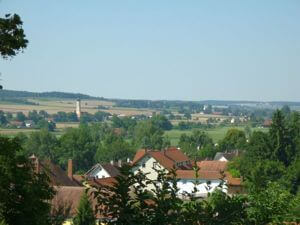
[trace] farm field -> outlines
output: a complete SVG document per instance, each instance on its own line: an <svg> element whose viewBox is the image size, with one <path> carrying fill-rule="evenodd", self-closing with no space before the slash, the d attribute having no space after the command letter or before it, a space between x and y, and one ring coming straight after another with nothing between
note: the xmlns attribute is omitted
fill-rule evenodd
<svg viewBox="0 0 300 225"><path fill-rule="evenodd" d="M13 113L22 112L27 115L29 111L35 110L38 111L43 110L50 114L54 114L60 111L67 112L75 112L75 100L49 99L27 99L27 100L36 104L36 105L17 104L4 102L0 102L0 110ZM114 107L115 103L113 102L97 100L82 100L81 103L82 112L87 112L93 114L99 111L98 107L105 107L108 109L100 109L101 111L108 112L112 114L123 115L125 116L140 115L142 114L150 116L155 111L153 110L144 109L126 108Z"/></svg>
<svg viewBox="0 0 300 225"><path fill-rule="evenodd" d="M229 129L236 128L242 130L244 130L244 127L218 127L220 128L216 128L204 130L203 131L207 133L209 137L211 137L216 144L217 142L225 137L226 133ZM176 146L178 143L181 135L185 133L185 134L190 135L192 132L192 130L171 130L165 132L165 136L168 136L171 142L171 145ZM258 130L261 131L265 132L269 129L265 128L253 128L252 131Z"/></svg>
<svg viewBox="0 0 300 225"><path fill-rule="evenodd" d="M79 123L73 122L57 122L56 125L56 129L62 130L66 128L77 128L79 127Z"/></svg>

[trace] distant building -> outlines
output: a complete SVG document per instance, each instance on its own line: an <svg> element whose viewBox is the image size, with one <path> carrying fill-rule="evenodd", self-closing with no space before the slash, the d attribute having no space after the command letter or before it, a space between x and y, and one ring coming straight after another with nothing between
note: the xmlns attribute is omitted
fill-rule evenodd
<svg viewBox="0 0 300 225"><path fill-rule="evenodd" d="M186 193L193 194L198 197L207 197L208 193L212 192L217 189L221 189L224 193L232 194L240 192L241 182L241 178L234 178L226 171L227 165L227 161L208 161L196 162L196 164L190 161L188 157L183 154L179 149L171 148L163 151L147 150L143 149L138 151L135 156L132 165L132 172L137 173L140 171L146 174L147 178L156 182L158 174L156 170L163 170L166 172L171 171L174 167L176 170L177 184L179 197L184 198ZM151 183L146 186L147 190L151 191L154 187ZM192 168L196 165L199 169L198 173ZM197 193L194 193L195 184L197 189Z"/></svg>
<svg viewBox="0 0 300 225"><path fill-rule="evenodd" d="M263 124L264 127L270 127L272 124L272 120L270 119L266 119Z"/></svg>
<svg viewBox="0 0 300 225"><path fill-rule="evenodd" d="M27 120L23 123L25 123L25 127L30 128L34 126L34 121L30 120Z"/></svg>
<svg viewBox="0 0 300 225"><path fill-rule="evenodd" d="M91 168L85 175L86 178L89 179L94 179L114 177L118 176L120 174L119 169L122 165L120 160L118 165L115 165L113 161L111 163L107 163L103 164L98 163Z"/></svg>
<svg viewBox="0 0 300 225"><path fill-rule="evenodd" d="M146 175L148 179L152 180L156 180L158 175L157 170L164 170L165 172L170 171L174 168L182 170L192 170L192 164L189 158L176 148L168 148L170 149L160 151L156 150L150 150L144 149L137 151L132 163L132 171L135 175L140 171ZM151 183L145 188L150 191L155 187Z"/></svg>
<svg viewBox="0 0 300 225"><path fill-rule="evenodd" d="M236 151L225 153L221 152L217 152L214 158L214 160L219 161L227 162L232 160L234 158L238 156L239 156L239 152L238 150L234 150Z"/></svg>
<svg viewBox="0 0 300 225"><path fill-rule="evenodd" d="M39 160L39 158L34 155L33 155L29 157L29 158L33 164L36 173L46 172L45 173L49 176L51 186L68 186L77 187L82 185L76 181L73 176L73 161L71 160L68 161L68 165L67 172L66 172L49 160Z"/></svg>
<svg viewBox="0 0 300 225"><path fill-rule="evenodd" d="M15 127L17 128L21 128L24 127L24 122L20 121L12 121L11 120L10 125Z"/></svg>
<svg viewBox="0 0 300 225"><path fill-rule="evenodd" d="M76 114L78 119L80 119L81 115L81 101L82 100L78 99L76 101Z"/></svg>

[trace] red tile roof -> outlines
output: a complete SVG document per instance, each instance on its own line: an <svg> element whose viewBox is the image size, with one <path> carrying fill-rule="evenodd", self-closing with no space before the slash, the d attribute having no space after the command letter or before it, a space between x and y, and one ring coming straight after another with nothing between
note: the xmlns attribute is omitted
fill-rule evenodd
<svg viewBox="0 0 300 225"><path fill-rule="evenodd" d="M116 179L112 177L108 177L108 178L95 179L91 179L87 181L89 185L96 187L103 186L101 185L108 186L112 186L117 183L117 180Z"/></svg>
<svg viewBox="0 0 300 225"><path fill-rule="evenodd" d="M132 165L136 164L136 163L146 155L146 151L148 150L145 149L141 149L137 151L134 158L132 162Z"/></svg>
<svg viewBox="0 0 300 225"><path fill-rule="evenodd" d="M221 161L212 160L210 161L203 161L197 162L197 166L199 167L201 171L225 171L227 166L227 162Z"/></svg>
<svg viewBox="0 0 300 225"><path fill-rule="evenodd" d="M150 151L152 152L148 152L150 156L151 156L157 160L163 167L167 169L171 169L173 168L175 164L174 161L173 161L169 158L165 156L163 152L159 151Z"/></svg>
<svg viewBox="0 0 300 225"><path fill-rule="evenodd" d="M214 171L198 171L198 179L215 180L221 179L222 178L222 174L220 172ZM177 178L184 179L196 179L196 172L193 170L177 170L176 172Z"/></svg>
<svg viewBox="0 0 300 225"><path fill-rule="evenodd" d="M242 183L242 179L240 178L236 178L232 177L232 175L228 172L224 173L226 174L225 180L227 180L227 184L231 186L240 186L244 185Z"/></svg>
<svg viewBox="0 0 300 225"><path fill-rule="evenodd" d="M139 161L146 155L148 154L150 156L156 159L161 165L167 169L171 169L175 167L177 162L183 162L190 161L188 157L181 152L181 151L174 147L168 149L160 151L158 150L148 150L142 149L138 151L137 152L133 160L132 165L134 165Z"/></svg>
<svg viewBox="0 0 300 225"><path fill-rule="evenodd" d="M76 187L64 186L60 186L58 187L54 187L56 193L52 201L52 210L56 208L56 209L60 207L62 205L71 207L70 216L73 217L77 214L77 208L78 208L81 197L87 189L84 187ZM93 198L92 191L93 190L89 190L87 194L88 194L93 210L95 211L97 202L95 198ZM104 217L98 213L96 214L95 214L97 219L100 219Z"/></svg>
<svg viewBox="0 0 300 225"><path fill-rule="evenodd" d="M53 163L49 160L44 160L46 161L39 162L39 169L44 172L49 176L51 183L51 185L56 186L80 186L76 181L72 180L68 177L66 172L64 171L58 166Z"/></svg>
<svg viewBox="0 0 300 225"><path fill-rule="evenodd" d="M86 179L85 175L73 175L73 180L79 184L83 184L81 183Z"/></svg>
<svg viewBox="0 0 300 225"><path fill-rule="evenodd" d="M173 161L180 162L190 161L188 157L181 151L179 150L175 147L171 147L166 150L165 149L165 154L167 157L172 159Z"/></svg>

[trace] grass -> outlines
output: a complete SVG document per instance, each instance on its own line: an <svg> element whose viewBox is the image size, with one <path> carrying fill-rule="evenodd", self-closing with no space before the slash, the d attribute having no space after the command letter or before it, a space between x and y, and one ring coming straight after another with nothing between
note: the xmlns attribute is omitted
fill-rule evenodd
<svg viewBox="0 0 300 225"><path fill-rule="evenodd" d="M228 130L234 128L242 130L244 130L244 127L237 127L231 126L233 127L221 127L210 129L202 130L207 133L209 137L211 137L215 143L216 143L225 137L226 134ZM178 145L179 140L181 135L185 133L185 134L190 135L192 132L192 130L183 130L185 131L177 130L171 130L165 132L165 136L166 136L170 139L171 143L171 145L175 146ZM269 129L265 128L253 128L252 131L261 131L265 132Z"/></svg>
<svg viewBox="0 0 300 225"><path fill-rule="evenodd" d="M12 129L0 128L0 135L6 135L11 137L15 136L19 133L22 132L28 134L30 133L40 131L37 129L32 129L24 128L16 129Z"/></svg>

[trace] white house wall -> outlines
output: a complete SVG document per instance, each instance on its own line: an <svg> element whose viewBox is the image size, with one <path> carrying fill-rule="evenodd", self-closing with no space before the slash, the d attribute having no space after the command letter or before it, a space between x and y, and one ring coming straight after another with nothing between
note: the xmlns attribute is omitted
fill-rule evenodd
<svg viewBox="0 0 300 225"><path fill-rule="evenodd" d="M206 195L210 192L212 192L219 186L221 182L220 180L204 180L199 180L197 186L196 184L197 190L197 191L196 195L201 196L208 196ZM195 180L188 180L182 179L177 182L177 186L179 189L179 190L178 194L181 195L185 193L187 193L192 194L194 190L195 184ZM223 191L226 192L227 192L227 190L224 184ZM208 181L210 182L210 185L206 185Z"/></svg>
<svg viewBox="0 0 300 225"><path fill-rule="evenodd" d="M229 161L223 156L222 155L222 159L221 157L218 161L227 162Z"/></svg>
<svg viewBox="0 0 300 225"><path fill-rule="evenodd" d="M110 175L106 170L101 167L99 167L89 175L92 177L99 178L106 178L110 177Z"/></svg>
<svg viewBox="0 0 300 225"><path fill-rule="evenodd" d="M145 176L150 180L157 180L158 173L155 171L153 167L154 163L155 163L160 166L161 169L165 169L152 157L146 156L142 158L138 163L132 170L134 174L136 174L140 171L139 170L144 174L148 174ZM148 185L146 189L150 191L152 189L154 189L154 185ZM141 166L144 164L145 164L145 167Z"/></svg>
<svg viewBox="0 0 300 225"><path fill-rule="evenodd" d="M144 174L148 174L145 176L150 180L157 180L158 173L153 169L154 162L161 166L161 169L164 169L153 157L145 156L138 163L134 168L133 166L132 173L137 174L139 170ZM208 192L212 192L220 185L221 181L222 180L199 180L199 185L198 183L197 188L198 191L197 195L202 196L207 196ZM181 195L186 192L191 194L193 192L194 188L194 184L195 180L189 179L180 179L177 183L177 188L178 186L179 190L178 194ZM152 185L148 185L146 189L150 191L150 190L154 188L154 186ZM227 190L224 184L223 191L227 193ZM210 189L208 191L208 187L207 182L210 181L210 186L209 184ZM145 167L141 166L145 163Z"/></svg>

